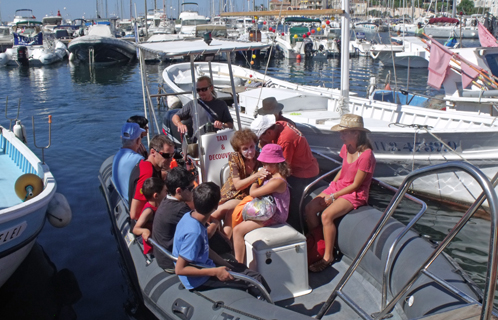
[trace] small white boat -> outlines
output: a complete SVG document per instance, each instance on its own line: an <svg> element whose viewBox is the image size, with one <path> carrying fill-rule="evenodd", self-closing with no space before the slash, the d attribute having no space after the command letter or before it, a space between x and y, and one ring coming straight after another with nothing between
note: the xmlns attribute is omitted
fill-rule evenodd
<svg viewBox="0 0 498 320"><path fill-rule="evenodd" d="M371 57L374 59L378 59L383 65L390 67L394 65L398 67L423 68L427 68L429 64L428 58L429 54L426 49L427 45L418 37L391 37L391 44L379 44L371 45L369 52Z"/></svg>
<svg viewBox="0 0 498 320"><path fill-rule="evenodd" d="M383 20L379 18L374 18L376 19L370 19L366 21L364 21L358 22L354 24L354 27L356 31L364 32L373 33L385 32L388 31L388 26L384 24Z"/></svg>
<svg viewBox="0 0 498 320"><path fill-rule="evenodd" d="M41 22L25 21L20 21L13 28L13 47L8 49L4 53L0 53L0 66L15 66L19 65L28 66L39 66L52 64L61 61L67 57L67 50L65 44L57 39L54 33L44 32L41 29Z"/></svg>
<svg viewBox="0 0 498 320"><path fill-rule="evenodd" d="M56 182L48 166L44 163L11 131L0 126L0 165L1 169L0 178L0 287L8 279L28 254L35 243L38 234L42 231L46 218L55 226L62 227L68 224L71 218L71 211L63 195L56 193ZM21 127L14 126L16 133L22 132Z"/></svg>
<svg viewBox="0 0 498 320"><path fill-rule="evenodd" d="M3 52L8 48L12 47L13 43L13 38L11 34L11 28L8 26L1 26L0 24L0 52Z"/></svg>

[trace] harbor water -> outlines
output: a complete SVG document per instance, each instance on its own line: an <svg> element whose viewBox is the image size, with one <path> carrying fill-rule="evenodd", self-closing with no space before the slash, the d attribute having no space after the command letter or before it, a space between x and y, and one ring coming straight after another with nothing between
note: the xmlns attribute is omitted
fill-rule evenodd
<svg viewBox="0 0 498 320"><path fill-rule="evenodd" d="M99 189L98 170L103 161L120 148L120 128L127 118L136 114L143 114L143 102L139 64L90 68L84 65L74 66L64 62L49 67L33 68L0 68L0 103L8 97L8 116L14 119L19 98L21 106L20 118L27 127L29 145L41 158L41 150L34 147L31 117L35 118L36 132L36 145L41 146L49 144L47 117L52 114L51 145L45 152L45 160L56 178L58 191L67 197L73 212L73 220L67 228L57 229L47 223L37 240L57 269L69 269L74 275L83 296L71 306L77 319L128 319L135 307L132 293L127 281L126 272L122 267L116 241L111 233L111 226L104 199ZM485 278L490 222L485 218L473 218L448 251L482 288ZM330 59L325 61L300 61L273 60L269 62L268 75L303 84L340 87L340 59ZM391 87L395 84L394 69L382 66L368 57L351 58L350 91L365 97L370 77L375 77L383 86L387 74L391 72ZM436 241L454 225L463 214L457 210L434 202L429 202L430 212L417 224L417 231ZM427 86L427 70L412 69L407 80L407 70L398 68L396 80L398 86L431 96L435 96L442 93ZM151 92L156 93L165 64L150 64L146 66ZM17 303L28 309L36 310L35 295L25 294L35 289L28 286L19 297ZM419 209L408 204L403 206L396 216L405 223ZM383 209L391 199L374 189L374 204ZM0 301L0 317L16 314L11 305ZM267 62L256 62L253 68L263 72ZM147 313L138 312L135 318L150 318ZM6 127L10 122L2 116L0 123ZM12 294L1 288L0 297ZM240 60L236 62L246 67L246 61ZM39 313L35 319L45 319ZM159 110L160 117L164 110Z"/></svg>

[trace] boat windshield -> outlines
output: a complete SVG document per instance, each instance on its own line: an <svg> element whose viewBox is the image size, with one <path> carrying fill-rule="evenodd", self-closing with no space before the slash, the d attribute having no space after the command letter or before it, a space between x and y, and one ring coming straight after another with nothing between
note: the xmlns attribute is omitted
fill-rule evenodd
<svg viewBox="0 0 498 320"><path fill-rule="evenodd" d="M487 54L486 53L485 58L490 69L492 73L495 77L498 77L498 53L494 53L492 54Z"/></svg>
<svg viewBox="0 0 498 320"><path fill-rule="evenodd" d="M206 24L206 20L204 19L200 20L200 19L198 20L182 20L182 26L193 26L201 24Z"/></svg>
<svg viewBox="0 0 498 320"><path fill-rule="evenodd" d="M5 36L10 35L10 32L8 28L0 28L0 34L1 36Z"/></svg>

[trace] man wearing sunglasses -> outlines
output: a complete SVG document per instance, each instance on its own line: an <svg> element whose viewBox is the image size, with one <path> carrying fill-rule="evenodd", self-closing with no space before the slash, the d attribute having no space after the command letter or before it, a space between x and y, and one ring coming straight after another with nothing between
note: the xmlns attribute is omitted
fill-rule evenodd
<svg viewBox="0 0 498 320"><path fill-rule="evenodd" d="M136 220L138 219L147 201L142 192L142 187L145 180L151 177L158 177L163 179L161 172L169 170L171 162L173 158L175 149L174 147L174 143L164 135L156 135L151 139L149 147L150 152L148 158L139 162L132 171L129 182L130 215L131 219Z"/></svg>
<svg viewBox="0 0 498 320"><path fill-rule="evenodd" d="M202 76L197 79L196 90L199 98L197 102L197 107L199 124L193 124L193 132L195 132L197 128L209 122L213 123L214 128L218 129L227 128L233 128L233 120L226 104L223 100L217 99L212 82L211 78L207 76ZM182 120L195 119L194 112L194 102L190 101L179 110L172 118L172 122L177 128L179 132L183 134L188 132L187 126L181 122Z"/></svg>

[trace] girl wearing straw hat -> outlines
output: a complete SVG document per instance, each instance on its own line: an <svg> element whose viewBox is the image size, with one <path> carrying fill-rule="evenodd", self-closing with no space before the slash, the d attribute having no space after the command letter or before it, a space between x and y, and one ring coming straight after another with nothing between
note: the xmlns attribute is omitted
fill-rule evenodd
<svg viewBox="0 0 498 320"><path fill-rule="evenodd" d="M340 123L330 129L338 132L344 144L341 149L340 155L343 160L342 167L328 187L308 204L305 209L305 217L309 232L318 227L323 228L325 251L323 258L309 266L310 272L321 272L333 263L334 259L333 253L337 230L334 221L348 213L352 210L367 204L370 185L375 167L376 161L372 151L372 147L367 137L368 129L364 128L362 116L347 114L342 116Z"/></svg>

